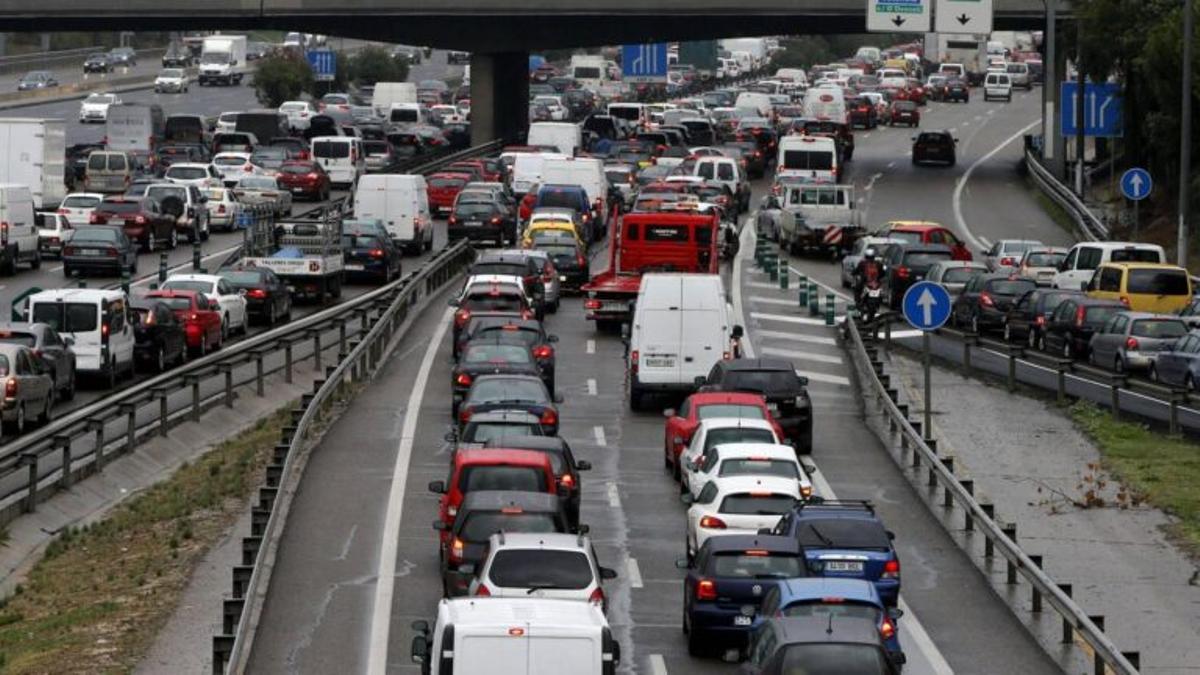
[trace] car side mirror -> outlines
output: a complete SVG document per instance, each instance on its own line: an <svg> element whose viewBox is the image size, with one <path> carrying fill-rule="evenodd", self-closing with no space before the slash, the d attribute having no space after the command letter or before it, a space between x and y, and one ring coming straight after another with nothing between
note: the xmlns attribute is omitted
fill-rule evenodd
<svg viewBox="0 0 1200 675"><path fill-rule="evenodd" d="M429 482L428 487L429 491L438 494L446 494L446 489L445 482L440 480L437 480Z"/></svg>
<svg viewBox="0 0 1200 675"><path fill-rule="evenodd" d="M590 532L590 525L586 524L580 524L577 528L578 534L585 535Z"/></svg>
<svg viewBox="0 0 1200 675"><path fill-rule="evenodd" d="M677 558L674 562L676 568L681 569L690 569L691 566L686 558Z"/></svg>
<svg viewBox="0 0 1200 675"><path fill-rule="evenodd" d="M815 474L817 472L817 468L815 465L808 463L800 463L805 473L809 475Z"/></svg>
<svg viewBox="0 0 1200 675"><path fill-rule="evenodd" d="M547 342L551 343L555 343L559 342L559 337L556 335L551 335L547 336Z"/></svg>
<svg viewBox="0 0 1200 675"><path fill-rule="evenodd" d="M802 387L807 387L809 384L809 378L806 376L797 376L797 379Z"/></svg>
<svg viewBox="0 0 1200 675"><path fill-rule="evenodd" d="M914 134L911 138L911 139L914 143L917 139L917 136L915 135Z"/></svg>
<svg viewBox="0 0 1200 675"><path fill-rule="evenodd" d="M414 663L422 664L426 664L428 659L430 646L428 637L424 634L419 634L413 638L411 645L411 658Z"/></svg>
<svg viewBox="0 0 1200 675"><path fill-rule="evenodd" d="M693 497L690 493L685 493L680 496L680 501L684 504L689 506L693 504L695 501Z"/></svg>
<svg viewBox="0 0 1200 675"><path fill-rule="evenodd" d="M894 541L895 537L895 533L893 531L888 530L886 533L889 540Z"/></svg>
<svg viewBox="0 0 1200 675"><path fill-rule="evenodd" d="M601 580L609 580L616 579L618 576L616 570L610 568L604 567L599 568Z"/></svg>
<svg viewBox="0 0 1200 675"><path fill-rule="evenodd" d="M698 387L704 386L707 382L706 376L696 376L693 381L694 385Z"/></svg>
<svg viewBox="0 0 1200 675"><path fill-rule="evenodd" d="M896 621L903 617L905 613L902 609L894 607L888 609L888 616L894 621Z"/></svg>
<svg viewBox="0 0 1200 675"><path fill-rule="evenodd" d="M75 339L71 337L62 338L64 344L69 347L73 346L75 343Z"/></svg>
<svg viewBox="0 0 1200 675"><path fill-rule="evenodd" d="M556 404L560 404L564 402L564 396L560 393L554 393L553 400Z"/></svg>
<svg viewBox="0 0 1200 675"><path fill-rule="evenodd" d="M952 140L956 145L959 141L959 139L956 138Z"/></svg>
<svg viewBox="0 0 1200 675"><path fill-rule="evenodd" d="M457 433L452 430L447 432L444 436L444 440L452 443L457 441Z"/></svg>
<svg viewBox="0 0 1200 675"><path fill-rule="evenodd" d="M584 460L580 460L576 462L575 471L588 471L592 470L592 465L590 461Z"/></svg>
<svg viewBox="0 0 1200 675"><path fill-rule="evenodd" d="M736 339L741 339L744 335L744 327L740 325L733 325L731 336Z"/></svg>
<svg viewBox="0 0 1200 675"><path fill-rule="evenodd" d="M447 305L451 307L457 307L459 303L458 299L454 298L450 298L447 302Z"/></svg>
<svg viewBox="0 0 1200 675"><path fill-rule="evenodd" d="M663 410L663 416L668 419L676 416L676 409L672 408L667 408Z"/></svg>
<svg viewBox="0 0 1200 675"><path fill-rule="evenodd" d="M1081 291L1085 292L1089 290L1089 288L1090 282L1081 282Z"/></svg>

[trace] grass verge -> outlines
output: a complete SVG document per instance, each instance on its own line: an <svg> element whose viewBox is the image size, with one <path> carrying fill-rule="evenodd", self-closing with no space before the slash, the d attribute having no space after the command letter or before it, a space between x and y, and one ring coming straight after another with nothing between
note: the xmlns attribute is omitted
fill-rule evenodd
<svg viewBox="0 0 1200 675"><path fill-rule="evenodd" d="M1200 446L1187 440L1169 437L1136 423L1115 421L1107 411L1089 403L1079 402L1070 407L1070 415L1077 425L1095 442L1101 452L1105 468L1156 507L1178 518L1167 533L1194 557L1200 556Z"/></svg>
<svg viewBox="0 0 1200 675"><path fill-rule="evenodd" d="M1036 184L1032 178L1028 178L1027 182L1033 196L1036 201L1042 209L1057 225L1073 237L1076 236L1076 225L1068 213L1061 207L1046 195Z"/></svg>
<svg viewBox="0 0 1200 675"><path fill-rule="evenodd" d="M253 489L259 485L272 448L289 416L286 406L252 428L212 449L196 462L182 466L173 476L116 507L105 519L89 527L68 530L51 543L23 586L0 604L0 671L7 673L88 673L131 672L175 608L195 566L241 514Z"/></svg>

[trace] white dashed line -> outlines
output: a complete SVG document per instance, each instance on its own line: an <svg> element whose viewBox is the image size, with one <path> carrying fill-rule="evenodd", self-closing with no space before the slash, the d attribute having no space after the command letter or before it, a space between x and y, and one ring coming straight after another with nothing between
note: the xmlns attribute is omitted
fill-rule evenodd
<svg viewBox="0 0 1200 675"><path fill-rule="evenodd" d="M589 378L587 381L587 394L593 396L597 395L597 384L595 379Z"/></svg>
<svg viewBox="0 0 1200 675"><path fill-rule="evenodd" d="M887 168L889 168L890 169L895 167L896 163L895 161L888 163Z"/></svg>
<svg viewBox="0 0 1200 675"><path fill-rule="evenodd" d="M620 508L621 504L619 492L616 483L609 482L607 487L608 499L611 508L616 509Z"/></svg>
<svg viewBox="0 0 1200 675"><path fill-rule="evenodd" d="M755 330L755 335L761 338L766 338L832 346L837 344L837 340L833 338L810 335L799 333L765 330Z"/></svg>
<svg viewBox="0 0 1200 675"><path fill-rule="evenodd" d="M602 447L607 446L605 432L603 426L594 426L593 431L595 439L596 444Z"/></svg>
<svg viewBox="0 0 1200 675"><path fill-rule="evenodd" d="M651 675L668 675L668 671L666 666L664 657L660 654L651 654L649 657L649 668Z"/></svg>
<svg viewBox="0 0 1200 675"><path fill-rule="evenodd" d="M795 317L783 315L754 312L750 312L751 318L767 321L773 321L785 323L819 326L826 326L824 318ZM840 321L845 317L835 316L835 324ZM833 329L834 325L827 328Z"/></svg>
<svg viewBox="0 0 1200 675"><path fill-rule="evenodd" d="M596 345L595 340L589 339L586 342L586 354L595 354Z"/></svg>
<svg viewBox="0 0 1200 675"><path fill-rule="evenodd" d="M644 584L642 578L638 564L635 558L631 557L627 559L627 566L626 564L628 578L631 588L642 588Z"/></svg>

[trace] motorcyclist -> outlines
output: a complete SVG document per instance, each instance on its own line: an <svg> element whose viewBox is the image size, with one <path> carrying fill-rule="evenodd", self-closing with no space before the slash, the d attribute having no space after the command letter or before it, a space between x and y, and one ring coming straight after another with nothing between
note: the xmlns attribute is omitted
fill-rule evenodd
<svg viewBox="0 0 1200 675"><path fill-rule="evenodd" d="M863 292L868 283L879 283L883 275L883 264L877 257L877 251L872 247L868 247L865 252L855 271L855 296L856 304L861 304Z"/></svg>

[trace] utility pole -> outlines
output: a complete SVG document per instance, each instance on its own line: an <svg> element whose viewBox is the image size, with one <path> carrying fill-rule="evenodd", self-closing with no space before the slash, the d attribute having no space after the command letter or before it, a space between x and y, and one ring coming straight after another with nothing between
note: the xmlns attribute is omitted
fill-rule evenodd
<svg viewBox="0 0 1200 675"><path fill-rule="evenodd" d="M1061 152L1057 147L1059 137L1058 120L1059 94L1058 75L1056 71L1056 46L1057 0L1043 0L1046 7L1046 22L1044 35L1045 45L1045 53L1043 67L1043 89L1044 103L1043 136L1043 158L1052 174L1059 175L1054 167L1058 166L1058 156Z"/></svg>
<svg viewBox="0 0 1200 675"><path fill-rule="evenodd" d="M1190 172L1192 133L1192 73L1194 29L1194 14L1193 0L1184 0L1183 61L1180 173L1177 254L1177 265L1187 267L1189 233L1188 228L1190 199Z"/></svg>
<svg viewBox="0 0 1200 675"><path fill-rule="evenodd" d="M1077 196L1082 200L1084 198L1085 158L1085 98L1086 80L1083 69L1082 50L1083 27L1081 17L1076 16L1076 53L1075 65L1077 72L1077 82L1075 107L1076 129L1076 156L1077 166L1075 179Z"/></svg>

